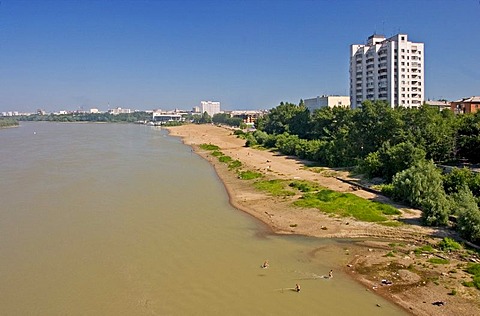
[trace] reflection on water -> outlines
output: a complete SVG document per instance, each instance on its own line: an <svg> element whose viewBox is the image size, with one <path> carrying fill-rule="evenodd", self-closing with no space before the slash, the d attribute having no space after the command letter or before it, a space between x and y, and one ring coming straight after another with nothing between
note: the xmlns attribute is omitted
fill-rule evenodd
<svg viewBox="0 0 480 316"><path fill-rule="evenodd" d="M223 187L210 166L176 138L169 137L165 131L144 126L105 124L22 123L22 127L0 131L0 176L0 252L0 315L290 315L294 313L310 315L369 315L404 314L401 310L362 288L341 273L341 266L347 261L343 248L349 245L312 238L258 234L264 227L249 216L232 208ZM338 271L333 279L322 278L332 268ZM271 264L267 270L259 268L266 259ZM300 294L292 290L296 283L302 284Z"/></svg>

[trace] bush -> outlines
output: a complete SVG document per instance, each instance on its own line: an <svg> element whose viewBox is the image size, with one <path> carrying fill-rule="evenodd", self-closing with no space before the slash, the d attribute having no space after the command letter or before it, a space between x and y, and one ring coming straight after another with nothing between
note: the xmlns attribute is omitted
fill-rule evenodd
<svg viewBox="0 0 480 316"><path fill-rule="evenodd" d="M403 142L394 146L390 147L388 142L383 145L379 151L379 160L381 164L381 170L382 176L387 180L385 181L390 182L395 174L406 169L410 167L416 163L425 159L426 154L424 150L415 146L410 142Z"/></svg>
<svg viewBox="0 0 480 316"><path fill-rule="evenodd" d="M393 197L398 200L405 201L413 206L422 209L422 218L425 224L430 225L445 225L448 220L448 216L450 212L450 205L447 199L443 186L442 177L440 172L431 161L420 161L411 167L396 174L393 179L392 183L393 187Z"/></svg>
<svg viewBox="0 0 480 316"><path fill-rule="evenodd" d="M245 134L246 143L245 144L246 147L252 147L257 145L258 144L255 138L251 133L246 133L248 134Z"/></svg>
<svg viewBox="0 0 480 316"><path fill-rule="evenodd" d="M444 251L454 251L462 249L462 245L452 239L447 237L445 237L438 245L441 250Z"/></svg>
<svg viewBox="0 0 480 316"><path fill-rule="evenodd" d="M368 154L365 158L366 159L361 160L358 167L360 173L364 173L367 177L371 178L376 177L381 177L382 175L381 168L382 170L382 164L380 160L380 156L378 151L376 151Z"/></svg>
<svg viewBox="0 0 480 316"><path fill-rule="evenodd" d="M382 184L384 185L380 185L380 190L382 194L389 197L393 197L394 193L394 188L393 184Z"/></svg>

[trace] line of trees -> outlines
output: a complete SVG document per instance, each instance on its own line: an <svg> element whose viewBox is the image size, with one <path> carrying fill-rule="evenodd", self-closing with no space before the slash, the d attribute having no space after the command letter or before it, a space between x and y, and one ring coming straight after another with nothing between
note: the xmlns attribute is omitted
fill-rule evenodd
<svg viewBox="0 0 480 316"><path fill-rule="evenodd" d="M39 114L24 116L19 116L17 120L24 121L40 121L63 122L108 122L113 123L124 122L131 123L139 121L146 121L151 120L151 114L144 111L137 111L139 112L114 114L106 113L77 113L57 115L52 114L48 115L39 115Z"/></svg>
<svg viewBox="0 0 480 316"><path fill-rule="evenodd" d="M0 128L4 128L9 127L18 126L19 124L18 120L10 118L0 118Z"/></svg>
<svg viewBox="0 0 480 316"><path fill-rule="evenodd" d="M273 148L286 155L293 155L332 167L354 167L368 177L384 178L383 192L397 200L403 201L422 209L424 223L428 225L448 225L449 215L456 215L458 231L467 239L476 243L480 243L480 212L478 208L480 192L480 176L468 169L455 169L450 173L444 174L436 167L435 163L448 163L458 161L467 161L471 163L480 163L480 113L473 114L455 115L450 111L442 111L425 105L417 109L407 108L392 108L385 101L365 101L359 109L352 109L337 107L332 108L326 107L311 112L302 104L282 103L256 122L257 131L246 135L246 146L260 145L269 148Z"/></svg>

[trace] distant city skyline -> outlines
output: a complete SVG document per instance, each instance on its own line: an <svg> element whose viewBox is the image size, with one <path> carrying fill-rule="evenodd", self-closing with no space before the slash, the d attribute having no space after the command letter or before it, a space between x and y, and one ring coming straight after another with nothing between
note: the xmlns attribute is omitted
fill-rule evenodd
<svg viewBox="0 0 480 316"><path fill-rule="evenodd" d="M352 1L181 1L129 1L43 1L1 0L0 5L0 112L14 111L33 112L41 108L48 112L96 108L102 111L118 107L141 110L156 109L189 109L200 104L201 100L220 101L223 110L270 109L282 102L298 103L300 99L313 98L320 95L349 95L349 48L350 44L366 42L370 35L379 33L388 37L405 32L412 41L425 43L425 99L441 99L454 100L480 94L480 60L477 53L480 49L480 2L476 0L452 1L380 1L376 0Z"/></svg>

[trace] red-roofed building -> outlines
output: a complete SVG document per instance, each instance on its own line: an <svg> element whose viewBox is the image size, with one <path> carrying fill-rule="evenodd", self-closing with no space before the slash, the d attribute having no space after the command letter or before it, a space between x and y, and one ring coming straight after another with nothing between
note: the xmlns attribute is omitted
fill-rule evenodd
<svg viewBox="0 0 480 316"><path fill-rule="evenodd" d="M462 113L475 113L480 110L480 96L472 96L474 97L467 98L463 98L463 99L451 102L451 110L455 113L457 114Z"/></svg>

